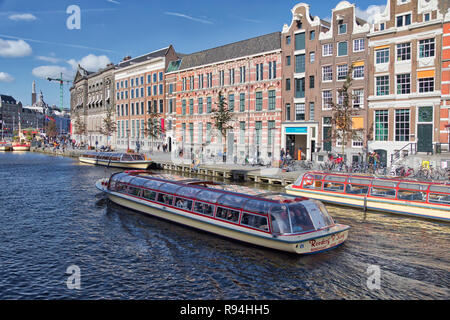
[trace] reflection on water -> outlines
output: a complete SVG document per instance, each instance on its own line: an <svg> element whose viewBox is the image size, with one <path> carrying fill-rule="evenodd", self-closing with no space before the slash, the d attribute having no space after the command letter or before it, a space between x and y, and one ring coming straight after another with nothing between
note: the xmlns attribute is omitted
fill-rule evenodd
<svg viewBox="0 0 450 320"><path fill-rule="evenodd" d="M392 299L450 299L449 224L379 213L364 213L358 210L328 206L331 214L338 222L352 226L348 241L336 250L309 256L298 256L233 241L138 213L113 204L94 188L95 180L109 176L115 170L102 167L80 165L77 160L26 153L27 154L0 154L1 201L0 216L0 271L0 298L42 299L69 298L97 299L102 298L137 299ZM67 290L65 269L74 264L80 267L82 290L78 291ZM367 267L374 264L381 268L381 290L367 289ZM273 186L266 189L281 190Z"/></svg>

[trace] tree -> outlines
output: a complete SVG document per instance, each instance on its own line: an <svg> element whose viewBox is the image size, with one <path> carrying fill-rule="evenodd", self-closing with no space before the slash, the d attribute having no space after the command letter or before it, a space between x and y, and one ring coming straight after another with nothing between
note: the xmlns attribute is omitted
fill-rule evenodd
<svg viewBox="0 0 450 320"><path fill-rule="evenodd" d="M219 91L218 96L217 104L218 108L212 109L212 118L214 122L215 127L223 137L223 161L226 162L226 154L227 150L226 146L227 146L226 140L227 130L234 128L230 123L233 119L234 115L232 111L230 111L223 95L222 96L222 91Z"/></svg>
<svg viewBox="0 0 450 320"><path fill-rule="evenodd" d="M117 126L113 118L113 110L111 107L107 107L106 112L105 118L103 118L102 127L101 125L100 131L103 135L107 136L107 141L109 146L109 139L112 134L117 131Z"/></svg>
<svg viewBox="0 0 450 320"><path fill-rule="evenodd" d="M143 132L144 136L150 137L153 143L153 139L158 138L162 135L165 131L161 124L160 117L160 116L156 111L152 111L150 108L147 113L147 119L145 123L144 121L144 125Z"/></svg>
<svg viewBox="0 0 450 320"><path fill-rule="evenodd" d="M50 138L55 139L58 134L58 132L55 121L49 121L45 127L45 131L48 138Z"/></svg>
<svg viewBox="0 0 450 320"><path fill-rule="evenodd" d="M353 129L353 117L358 114L358 109L354 108L352 103L355 97L350 90L352 83L353 66L350 66L344 83L341 89L338 89L338 99L337 103L332 102L330 103L332 111L332 118L331 123L333 128L331 136L331 139L341 141L342 147L342 155L345 156L345 148L348 142L352 140L361 140L363 129Z"/></svg>
<svg viewBox="0 0 450 320"><path fill-rule="evenodd" d="M76 113L75 117L74 126L73 131L74 129L74 134L79 135L84 135L86 132L86 126L79 113Z"/></svg>

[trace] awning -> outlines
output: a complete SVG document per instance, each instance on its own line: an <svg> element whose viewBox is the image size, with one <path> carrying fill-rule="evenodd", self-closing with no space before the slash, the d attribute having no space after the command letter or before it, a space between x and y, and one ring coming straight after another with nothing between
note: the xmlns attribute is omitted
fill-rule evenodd
<svg viewBox="0 0 450 320"><path fill-rule="evenodd" d="M434 78L435 76L435 70L433 69L434 70L430 70L418 71L417 76L419 79L424 78Z"/></svg>
<svg viewBox="0 0 450 320"><path fill-rule="evenodd" d="M384 46L379 46L374 48L374 50L378 50L385 49L390 47L390 45L382 45Z"/></svg>
<svg viewBox="0 0 450 320"><path fill-rule="evenodd" d="M363 129L364 127L364 118L362 117L353 117L352 120L352 128L357 130L359 129Z"/></svg>
<svg viewBox="0 0 450 320"><path fill-rule="evenodd" d="M357 61L353 63L353 67L357 67L364 66L364 61Z"/></svg>

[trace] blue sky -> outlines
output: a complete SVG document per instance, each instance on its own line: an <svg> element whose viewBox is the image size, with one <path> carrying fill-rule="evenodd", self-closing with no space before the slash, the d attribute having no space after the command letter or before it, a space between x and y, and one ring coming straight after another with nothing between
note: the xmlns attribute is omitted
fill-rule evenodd
<svg viewBox="0 0 450 320"><path fill-rule="evenodd" d="M229 0L225 1L207 0L164 1L160 0L93 0L89 1L43 0L0 0L0 93L11 95L25 105L31 104L31 85L35 79L38 92L42 90L46 103L59 105L59 83L45 81L46 76L54 77L63 70L65 79L72 79L76 65L80 62L86 69L96 69L110 62L117 63L125 56L138 56L172 44L179 53L190 53L281 30L284 24L290 24L292 16L290 11L296 3L305 2L310 4L312 15L325 19L331 17L331 10L340 2L317 0L313 1L261 0L256 1L244 0ZM379 9L386 4L386 0L359 0L355 3L361 18L371 17L368 13ZM81 10L81 30L69 30L65 24L70 15L65 12L70 5L78 5ZM64 106L69 107L69 86L65 85L64 92Z"/></svg>

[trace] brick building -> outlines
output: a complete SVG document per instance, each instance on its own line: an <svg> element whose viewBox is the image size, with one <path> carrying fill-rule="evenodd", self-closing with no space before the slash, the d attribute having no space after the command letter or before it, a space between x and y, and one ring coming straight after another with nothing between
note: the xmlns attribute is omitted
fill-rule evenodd
<svg viewBox="0 0 450 320"><path fill-rule="evenodd" d="M311 17L308 5L302 3L295 6L292 10L292 20L290 26L284 24L281 41L283 66L282 72L283 76L282 96L283 108L281 135L281 145L294 159L298 159L298 151L300 147L307 160L312 158L312 156L321 145L319 138L319 121L316 112L321 103L319 82L320 74L320 49L319 34L329 30L329 23L316 17Z"/></svg>
<svg viewBox="0 0 450 320"><path fill-rule="evenodd" d="M280 33L276 32L254 38L191 54L170 65L166 75L170 88L167 98L176 116L176 125L174 129L177 152L183 149L185 158L201 158L206 159L220 156L223 149L222 136L216 131L211 111L217 107L218 93L222 92L230 109L235 113L232 123L233 129L229 130L226 141L227 161L236 161L241 163L247 158L260 159L265 162L279 158L280 147L282 67Z"/></svg>
<svg viewBox="0 0 450 320"><path fill-rule="evenodd" d="M448 9L447 13L445 15L443 24L442 65L442 91L441 100L440 123L440 142L444 144L443 148L449 149L450 147L446 145L450 143L450 122L449 120L450 116L449 112L450 106L450 9L447 8L450 7L450 5L448 2L447 7L440 11L444 13Z"/></svg>
<svg viewBox="0 0 450 320"><path fill-rule="evenodd" d="M116 137L117 143L116 148L119 150L126 150L127 148L136 149L139 143L141 151L147 151L155 148L167 142L166 137L163 131L165 128L165 121L164 117L166 108L165 93L165 72L170 62L179 59L173 47L171 46L135 58L127 57L117 65L114 76L116 107L115 112L116 116L117 130ZM153 128L158 127L156 136L149 135L147 129ZM148 125L149 118L149 114L154 114L153 121L158 122L154 125Z"/></svg>
<svg viewBox="0 0 450 320"><path fill-rule="evenodd" d="M438 0L388 0L385 11L376 17L369 34L369 60L371 64L368 89L369 93L368 101L369 105L369 125L373 127L373 138L369 145L370 150L377 151L389 165L411 152L432 152L433 144L439 141L440 134L441 74L442 37L443 31L442 26L443 16L438 7Z"/></svg>

